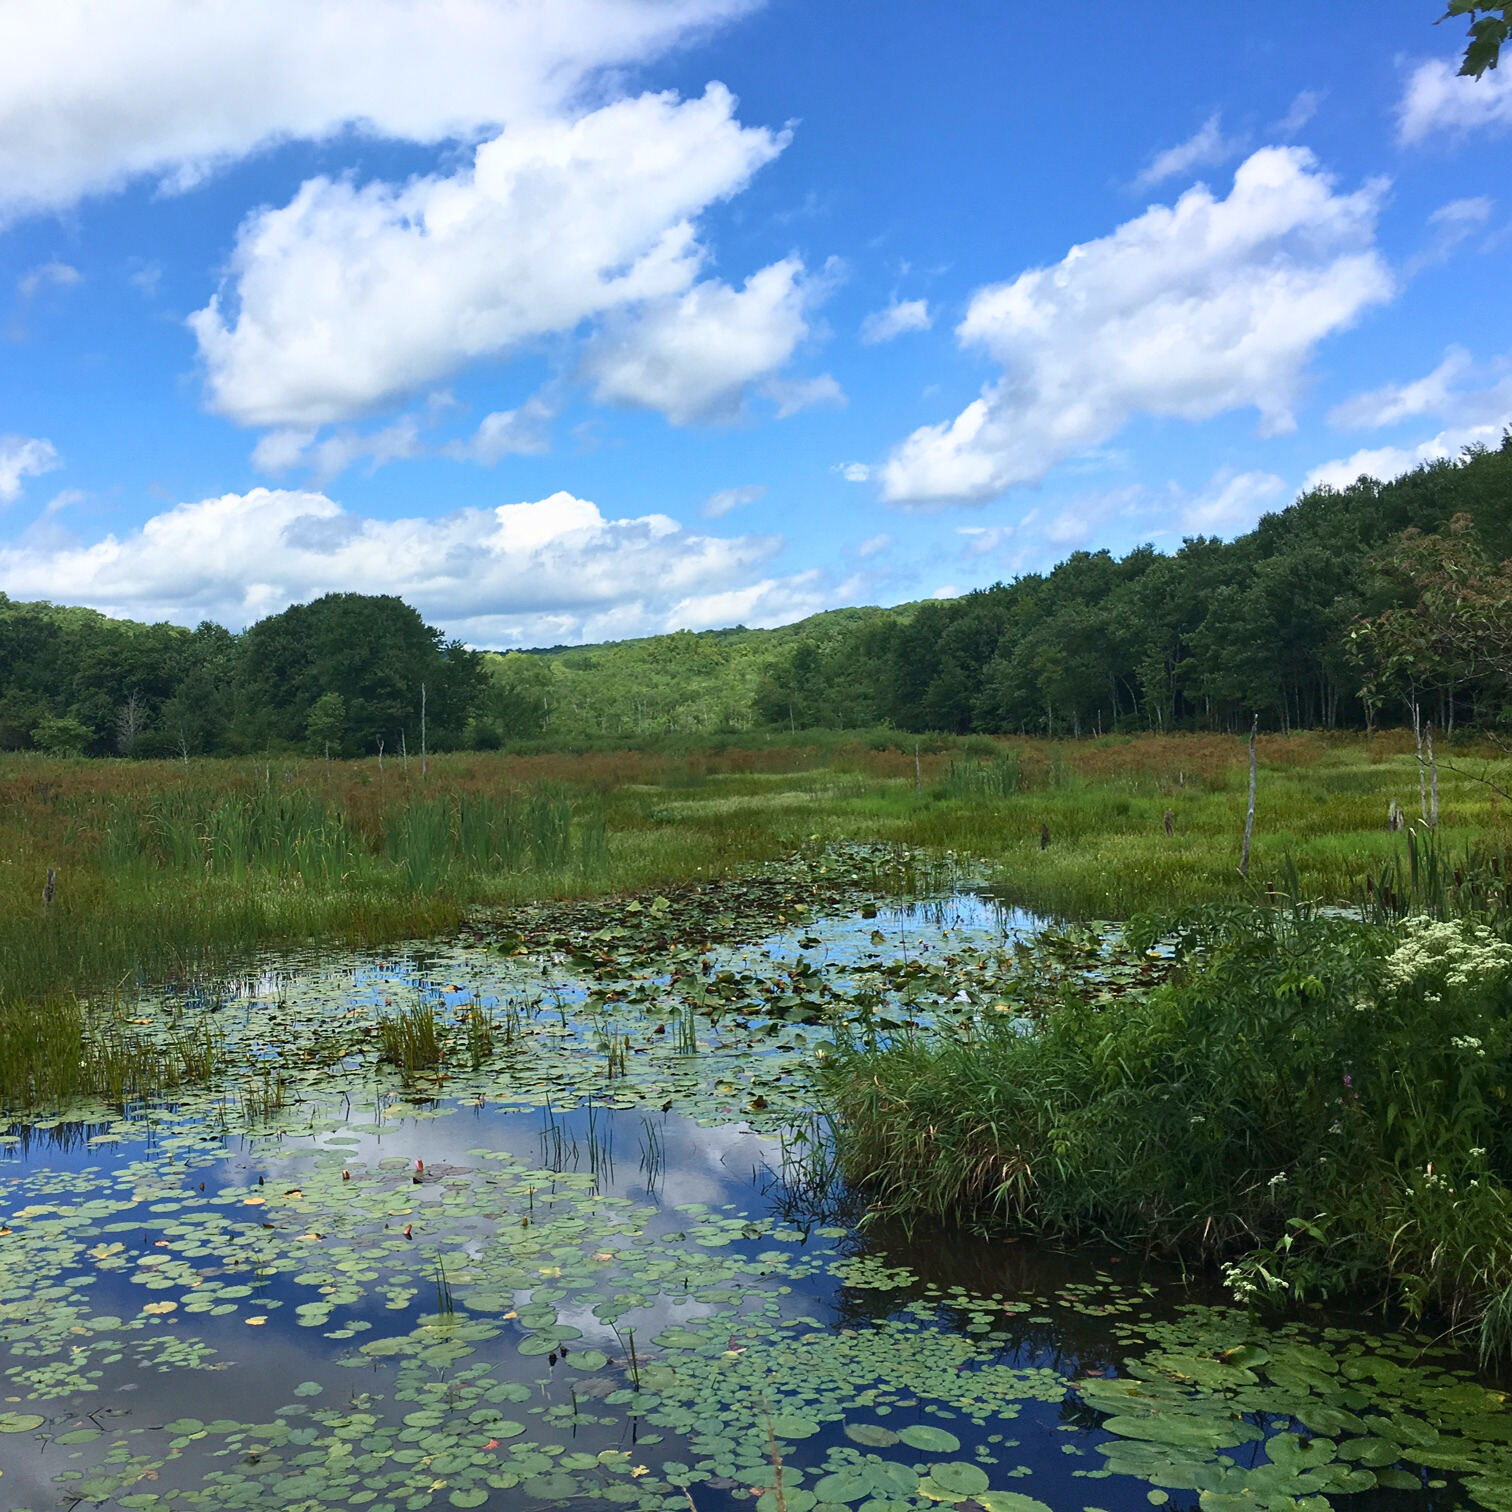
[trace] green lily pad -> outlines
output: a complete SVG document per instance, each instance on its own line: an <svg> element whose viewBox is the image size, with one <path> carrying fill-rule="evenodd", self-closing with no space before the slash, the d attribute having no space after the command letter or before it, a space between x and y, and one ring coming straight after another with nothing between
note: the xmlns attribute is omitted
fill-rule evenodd
<svg viewBox="0 0 1512 1512"><path fill-rule="evenodd" d="M940 1462L931 1466L929 1478L935 1486L943 1488L962 1497L975 1497L979 1492L987 1490L990 1483L988 1475L977 1465L967 1462Z"/></svg>
<svg viewBox="0 0 1512 1512"><path fill-rule="evenodd" d="M0 1413L0 1433L11 1434L31 1431L42 1426L46 1420L43 1416L34 1414L11 1412Z"/></svg>
<svg viewBox="0 0 1512 1512"><path fill-rule="evenodd" d="M923 1424L914 1424L899 1430L897 1436L901 1442L924 1453L949 1453L960 1449L960 1439L946 1430Z"/></svg>
<svg viewBox="0 0 1512 1512"><path fill-rule="evenodd" d="M874 1461L864 1465L864 1473L874 1492L882 1497L908 1499L916 1494L919 1478L912 1469L905 1465L890 1461Z"/></svg>
<svg viewBox="0 0 1512 1512"><path fill-rule="evenodd" d="M560 1472L553 1472L528 1478L521 1483L521 1490L530 1496L545 1500L565 1500L578 1496L581 1490L579 1483L570 1475Z"/></svg>
<svg viewBox="0 0 1512 1512"><path fill-rule="evenodd" d="M811 1512L818 1500L812 1492L801 1488L786 1490L783 1500L780 1504L773 1490L765 1490L756 1503L756 1512L781 1512L785 1506L786 1512Z"/></svg>
<svg viewBox="0 0 1512 1512"><path fill-rule="evenodd" d="M805 1439L819 1432L820 1424L814 1419L796 1414L777 1414L771 1418L771 1430L776 1437L790 1439Z"/></svg>
<svg viewBox="0 0 1512 1512"><path fill-rule="evenodd" d="M1400 1447L1390 1440L1372 1435L1365 1437L1346 1440L1338 1446L1338 1458L1374 1469L1393 1465L1401 1457Z"/></svg>
<svg viewBox="0 0 1512 1512"><path fill-rule="evenodd" d="M488 1491L481 1488L467 1488L451 1491L449 1501L452 1506L463 1508L474 1508L485 1505L489 1497Z"/></svg>
<svg viewBox="0 0 1512 1512"><path fill-rule="evenodd" d="M974 1498L987 1512L1052 1512L1051 1508L1044 1502L1021 1493L1009 1491L984 1491Z"/></svg>
<svg viewBox="0 0 1512 1512"><path fill-rule="evenodd" d="M828 1503L847 1503L857 1501L872 1494L873 1487L869 1478L857 1467L851 1467L823 1476L812 1488L817 1501Z"/></svg>
<svg viewBox="0 0 1512 1512"><path fill-rule="evenodd" d="M1121 1436L1174 1446L1214 1450L1230 1447L1260 1437L1259 1430L1228 1417L1171 1413L1165 1415L1146 1417L1117 1416L1107 1419L1103 1425L1108 1430Z"/></svg>
<svg viewBox="0 0 1512 1512"><path fill-rule="evenodd" d="M846 1436L856 1443L873 1448L887 1448L899 1442L899 1434L880 1425L868 1423L846 1423L843 1430Z"/></svg>

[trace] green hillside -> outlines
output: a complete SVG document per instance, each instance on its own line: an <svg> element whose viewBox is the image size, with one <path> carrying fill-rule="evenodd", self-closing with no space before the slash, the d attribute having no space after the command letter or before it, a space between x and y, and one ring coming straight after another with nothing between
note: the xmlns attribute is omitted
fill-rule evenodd
<svg viewBox="0 0 1512 1512"><path fill-rule="evenodd" d="M637 639L487 655L486 661L494 683L483 718L504 741L528 734L568 740L746 730L761 725L796 721L770 705L775 675L802 645L823 653L852 641L872 625L908 623L920 606L910 603L895 608L851 607L824 612L776 629L731 628L699 632L682 631Z"/></svg>

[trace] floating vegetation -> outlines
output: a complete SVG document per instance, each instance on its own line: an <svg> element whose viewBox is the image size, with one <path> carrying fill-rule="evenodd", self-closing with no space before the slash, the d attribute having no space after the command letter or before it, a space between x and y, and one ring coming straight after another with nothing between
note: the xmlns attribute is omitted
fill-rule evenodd
<svg viewBox="0 0 1512 1512"><path fill-rule="evenodd" d="M298 964L213 994L144 996L126 1027L148 1046L213 1045L213 1075L162 1100L73 1100L0 1136L12 1158L0 1170L0 1450L7 1507L43 1512L82 1504L140 1512L547 1507L601 1503L638 1512L1048 1512L1048 1508L1201 1502L1202 1512L1323 1512L1348 1493L1399 1489L1425 1509L1438 1490L1498 1512L1512 1506L1512 1412L1449 1345L1337 1317L1267 1323L1234 1306L1198 1305L1169 1272L1026 1254L1023 1246L935 1232L901 1248L858 1216L837 1168L833 1132L813 1111L812 1067L869 1037L964 1036L977 1020L1036 1025L1072 982L1116 1002L1160 976L1098 931L1048 934L972 895L938 908L891 908L878 896L831 915L812 875L823 863L859 890L872 858L833 856L774 871L749 891L537 909L411 954Z"/></svg>

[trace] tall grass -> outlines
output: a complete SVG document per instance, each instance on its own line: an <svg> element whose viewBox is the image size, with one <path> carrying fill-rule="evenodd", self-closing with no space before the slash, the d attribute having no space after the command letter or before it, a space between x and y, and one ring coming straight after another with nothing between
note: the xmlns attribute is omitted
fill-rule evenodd
<svg viewBox="0 0 1512 1512"><path fill-rule="evenodd" d="M1512 1016L1507 1010L1512 948L1482 920L1417 918L1395 930L1303 906L1210 908L1143 929L1177 936L1188 965L1165 986L1094 1002L1068 997L1026 1033L985 1024L968 1041L914 1039L841 1054L825 1079L844 1171L886 1211L911 1221L966 1217L1015 1230L1160 1248L1225 1265L1231 1287L1244 1300L1286 1302L1368 1285L1418 1315L1431 1309L1478 1330L1487 1353L1512 1346Z"/></svg>
<svg viewBox="0 0 1512 1512"><path fill-rule="evenodd" d="M697 747L683 740L652 749L435 757L423 781L417 763L323 762L293 758L137 763L0 756L0 1032L15 1005L74 994L99 1004L139 982L186 979L242 962L259 949L318 938L369 945L449 931L469 907L671 886L734 872L798 848L852 840L894 842L916 867L952 852L995 881L1007 900L1062 917L1124 917L1143 907L1180 907L1250 895L1238 876L1245 744L1213 735L1064 741L926 738L918 744L923 793L916 788L915 742L887 732L812 732L781 740L762 735ZM1307 895L1367 903L1392 867L1411 873L1407 837L1385 829L1391 800L1411 809L1418 785L1410 736L1263 738L1252 887L1280 881L1290 863ZM1444 769L1437 845L1452 878L1471 842L1489 857L1506 844L1508 827L1495 790ZM1490 752L1484 771L1512 788L1512 764ZM56 897L41 900L48 868L58 869ZM1458 753L1455 765L1480 769L1474 751Z"/></svg>

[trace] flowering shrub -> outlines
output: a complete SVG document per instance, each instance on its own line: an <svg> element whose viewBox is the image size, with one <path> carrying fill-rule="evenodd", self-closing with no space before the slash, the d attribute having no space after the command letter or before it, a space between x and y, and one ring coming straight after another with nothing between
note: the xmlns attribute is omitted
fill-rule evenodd
<svg viewBox="0 0 1512 1512"><path fill-rule="evenodd" d="M1412 917L1402 925L1403 941L1384 961L1381 984L1389 991L1430 993L1493 986L1504 982L1512 971L1512 947L1486 926L1463 920L1434 920Z"/></svg>

